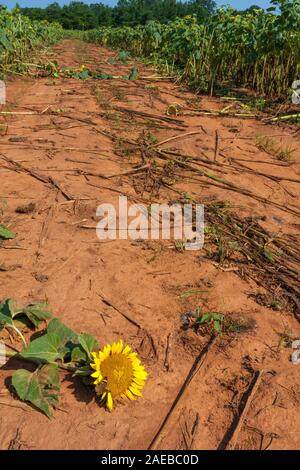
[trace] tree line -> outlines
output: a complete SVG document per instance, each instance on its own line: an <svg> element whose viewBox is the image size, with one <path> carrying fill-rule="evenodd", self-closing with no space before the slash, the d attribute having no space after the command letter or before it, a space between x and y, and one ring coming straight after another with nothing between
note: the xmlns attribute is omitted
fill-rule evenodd
<svg viewBox="0 0 300 470"><path fill-rule="evenodd" d="M88 4L78 1L73 1L68 5L62 7L56 2L51 4L45 8L20 8L21 13L34 20L46 20L49 22L59 22L66 29L83 30L87 30L95 28L99 26L120 26L124 25L133 26L140 24L145 24L150 20L156 20L165 23L172 21L179 17L190 15L196 15L201 21L214 13L216 6L214 0L189 0L185 2L176 0L119 0L116 6L112 7L101 3Z"/></svg>

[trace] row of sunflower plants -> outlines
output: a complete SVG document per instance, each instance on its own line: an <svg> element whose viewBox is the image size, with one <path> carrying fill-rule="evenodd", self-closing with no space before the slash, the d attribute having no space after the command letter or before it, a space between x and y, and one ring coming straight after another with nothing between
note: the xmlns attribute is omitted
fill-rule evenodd
<svg viewBox="0 0 300 470"><path fill-rule="evenodd" d="M142 396L142 390L147 378L147 374L137 354L121 340L107 345L100 349L96 338L89 333L77 333L53 315L45 303L32 304L21 308L16 308L12 299L5 299L0 305L0 330L8 330L19 336L23 344L23 349L19 351L1 342L0 353L1 362L9 361L14 358L13 365L26 361L35 364L27 369L17 367L11 378L11 384L19 399L28 403L45 414L50 419L53 415L53 410L59 406L60 384L60 370L68 371L72 376L82 380L86 386L94 389L95 396L99 404L105 406L110 412L116 403L123 400L134 400ZM48 326L32 336L32 340L27 342L23 329L37 330L43 322L48 322Z"/></svg>
<svg viewBox="0 0 300 470"><path fill-rule="evenodd" d="M283 97L290 93L292 82L300 78L300 0L272 0L273 6L267 10L253 8L247 12L240 13L229 7L220 9L204 24L200 24L195 17L185 17L168 24L161 24L151 21L144 26L134 27L102 28L85 33L86 39L109 47L127 49L137 56L150 57L154 62L167 64L169 70L176 70L183 78L203 91L213 92L220 86L229 85L250 86L258 93L272 97Z"/></svg>
<svg viewBox="0 0 300 470"><path fill-rule="evenodd" d="M63 36L63 30L61 26L53 23L49 24L44 21L32 21L28 18L21 15L17 9L10 11L0 6L0 78L9 73L22 73L27 70L27 61L42 47L46 45L48 46L53 44Z"/></svg>

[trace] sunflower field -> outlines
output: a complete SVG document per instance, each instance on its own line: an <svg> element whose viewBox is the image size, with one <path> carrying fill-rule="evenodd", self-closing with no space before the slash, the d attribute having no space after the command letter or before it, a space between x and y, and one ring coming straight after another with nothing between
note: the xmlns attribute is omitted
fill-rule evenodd
<svg viewBox="0 0 300 470"><path fill-rule="evenodd" d="M25 61L44 44L50 45L56 42L62 35L63 30L61 26L53 23L49 24L43 21L32 21L28 18L20 14L17 10L9 11L0 7L0 75L10 72L23 72L26 67Z"/></svg>
<svg viewBox="0 0 300 470"><path fill-rule="evenodd" d="M192 16L178 19L172 23L162 24L153 21L140 27L102 28L87 32L86 36L88 40L112 47L126 49L138 56L150 57L156 63L164 64L169 72L176 71L182 78L202 91L213 93L220 86L248 86L261 94L273 97L282 97L287 95L294 80L299 79L300 73L300 0L273 0L273 7L266 11L255 7L245 12L239 13L231 8L221 8L204 24L199 24L196 18Z"/></svg>

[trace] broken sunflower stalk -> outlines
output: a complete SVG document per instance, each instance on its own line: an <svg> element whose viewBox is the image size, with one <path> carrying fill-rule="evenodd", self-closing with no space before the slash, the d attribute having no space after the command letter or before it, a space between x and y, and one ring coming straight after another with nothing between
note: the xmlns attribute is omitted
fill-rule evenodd
<svg viewBox="0 0 300 470"><path fill-rule="evenodd" d="M103 350L99 350L96 338L88 333L76 333L57 318L53 318L45 304L30 305L21 309L15 309L12 299L6 299L0 305L0 332L4 329L15 330L22 339L24 346L21 351L4 344L0 352L0 363L4 363L13 357L14 364L18 364L18 360L24 360L36 364L35 370L22 369L17 367L12 377L12 384L18 397L41 411L50 419L53 414L53 409L58 408L60 391L60 369L72 372L73 377L80 377L87 386L94 387L96 394L100 398L99 403L112 410L114 403L123 398L134 400L142 395L142 390L148 376L135 351L134 353L129 345L124 346L123 340L104 346ZM21 330L23 326L34 331L43 321L51 320L43 334L30 341L26 341Z"/></svg>
<svg viewBox="0 0 300 470"><path fill-rule="evenodd" d="M137 353L133 352L129 345L124 346L123 341L121 340L117 343L109 344L104 347L102 351L96 352L92 352L93 361L90 365L95 371L90 375L95 379L94 383L97 394L100 395L101 403L105 403L108 409L112 410L115 399L122 398L133 400L142 396L141 392L147 378L147 373L138 358Z"/></svg>

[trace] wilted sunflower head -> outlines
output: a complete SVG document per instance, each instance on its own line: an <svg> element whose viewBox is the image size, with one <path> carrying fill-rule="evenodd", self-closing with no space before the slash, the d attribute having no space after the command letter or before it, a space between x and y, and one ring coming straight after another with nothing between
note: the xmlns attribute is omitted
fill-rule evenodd
<svg viewBox="0 0 300 470"><path fill-rule="evenodd" d="M117 343L109 344L104 347L102 351L91 353L94 360L90 365L95 371L90 375L95 379L94 383L96 387L96 391L100 395L102 403L106 403L107 407L110 411L113 407L113 400L119 397L134 400L138 397L142 396L141 392L143 388L148 375L137 356L128 345L124 347L122 339Z"/></svg>

